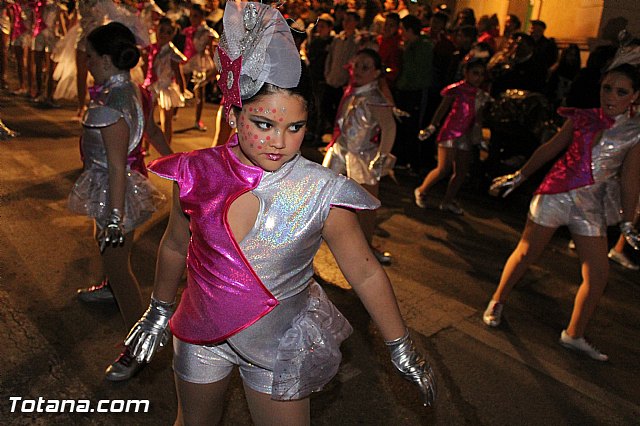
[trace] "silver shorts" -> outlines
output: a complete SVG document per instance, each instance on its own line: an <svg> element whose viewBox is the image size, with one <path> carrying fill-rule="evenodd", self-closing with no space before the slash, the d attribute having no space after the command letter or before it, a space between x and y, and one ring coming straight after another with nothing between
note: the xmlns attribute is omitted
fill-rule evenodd
<svg viewBox="0 0 640 426"><path fill-rule="evenodd" d="M534 223L547 227L555 228L566 225L572 234L591 237L597 237L606 236L606 230L607 226L605 213L596 208L579 208L574 201L571 193L561 193L557 194L536 194L530 202L529 217Z"/></svg>
<svg viewBox="0 0 640 426"><path fill-rule="evenodd" d="M231 373L234 366L238 366L243 382L250 388L261 393L272 394L273 372L257 366L240 357L228 343L209 346L191 344L180 340L173 336L173 348L174 352L173 365L174 372L178 378L189 383L204 384L214 383L223 379Z"/></svg>
<svg viewBox="0 0 640 426"><path fill-rule="evenodd" d="M11 45L13 46L30 48L32 43L32 37L30 33L23 33L23 34L11 41Z"/></svg>
<svg viewBox="0 0 640 426"><path fill-rule="evenodd" d="M443 140L438 142L438 147L452 149L457 149L463 151L471 151L474 145L473 140L471 136L471 132L467 132L469 133L465 134L458 138L452 139Z"/></svg>
<svg viewBox="0 0 640 426"><path fill-rule="evenodd" d="M46 32L42 32L36 36L33 40L32 44L31 49L38 52L44 51L48 52L52 52L56 45L59 39L53 34L51 34Z"/></svg>

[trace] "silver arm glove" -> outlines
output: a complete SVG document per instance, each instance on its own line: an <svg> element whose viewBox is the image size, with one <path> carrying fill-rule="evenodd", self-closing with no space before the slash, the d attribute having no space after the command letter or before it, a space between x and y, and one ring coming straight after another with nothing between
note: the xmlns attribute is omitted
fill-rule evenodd
<svg viewBox="0 0 640 426"><path fill-rule="evenodd" d="M107 225L99 232L98 239L101 254L109 243L113 246L115 246L124 244L124 229L122 223L122 212L118 209L112 209Z"/></svg>
<svg viewBox="0 0 640 426"><path fill-rule="evenodd" d="M428 127L419 131L418 140L423 141L427 139L432 135L433 135L436 129L436 127L432 124L431 123Z"/></svg>
<svg viewBox="0 0 640 426"><path fill-rule="evenodd" d="M508 195L515 189L522 184L526 178L518 169L515 173L498 177L493 180L489 190L490 195L495 196L500 196L501 191L505 190L504 191L501 196L504 198Z"/></svg>
<svg viewBox="0 0 640 426"><path fill-rule="evenodd" d="M392 341L384 341L390 351L392 363L405 379L412 382L418 386L423 395L423 405L430 408L435 402L437 393L435 377L431 367L426 359L415 347L407 331L404 336Z"/></svg>
<svg viewBox="0 0 640 426"><path fill-rule="evenodd" d="M620 228L621 232L625 239L627 243L635 249L640 251L640 235L637 229L634 227L632 222L624 222L620 224Z"/></svg>
<svg viewBox="0 0 640 426"><path fill-rule="evenodd" d="M373 160L371 160L368 167L371 172L375 175L378 180L382 177L384 169L388 154L384 154L380 152L377 152Z"/></svg>
<svg viewBox="0 0 640 426"><path fill-rule="evenodd" d="M392 110L393 116L399 120L397 121L402 121L402 118L408 117L412 116L407 112L402 110L396 107L393 107Z"/></svg>
<svg viewBox="0 0 640 426"><path fill-rule="evenodd" d="M169 321L174 312L176 304L175 302L170 303L157 300L152 295L150 304L147 310L136 324L132 328L125 340L125 345L128 346L131 352L139 362L150 362L155 353L168 342L170 335L168 328Z"/></svg>

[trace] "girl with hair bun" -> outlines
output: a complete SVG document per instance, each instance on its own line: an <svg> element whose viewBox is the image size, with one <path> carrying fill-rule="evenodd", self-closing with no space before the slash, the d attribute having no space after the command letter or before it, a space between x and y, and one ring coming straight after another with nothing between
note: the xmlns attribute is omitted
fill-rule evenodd
<svg viewBox="0 0 640 426"><path fill-rule="evenodd" d="M86 48L87 66L95 81L90 104L82 120L83 130L80 148L85 169L76 182L69 197L69 209L76 213L94 218L94 235L100 250L105 278L101 284L77 291L79 299L86 302L117 302L126 327L131 327L144 310L140 289L130 265L130 257L135 229L148 220L164 197L148 180L142 152L141 142L144 134L163 156L171 153L161 131L152 120L151 96L131 81L130 71L138 62L140 55L134 36L124 24L113 22L95 29L88 35ZM107 380L124 380L132 376L140 367L125 351L107 370Z"/></svg>

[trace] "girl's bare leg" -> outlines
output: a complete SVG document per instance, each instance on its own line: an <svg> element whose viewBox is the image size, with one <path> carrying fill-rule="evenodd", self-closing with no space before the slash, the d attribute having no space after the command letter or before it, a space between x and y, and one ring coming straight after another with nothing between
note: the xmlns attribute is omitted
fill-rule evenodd
<svg viewBox="0 0 640 426"><path fill-rule="evenodd" d="M470 166L472 157L472 151L468 151L453 149L453 172L449 181L445 195L443 200L443 204L450 204L455 198L465 180Z"/></svg>
<svg viewBox="0 0 640 426"><path fill-rule="evenodd" d="M16 60L17 72L19 86L18 91L19 93L26 92L27 88L26 81L27 77L26 72L25 53L25 49L21 46L14 46L14 52Z"/></svg>
<svg viewBox="0 0 640 426"><path fill-rule="evenodd" d="M425 178L422 184L418 188L419 192L423 195L431 189L431 187L451 173L454 157L454 150L449 148L438 147L438 159L436 168L430 171Z"/></svg>
<svg viewBox="0 0 640 426"><path fill-rule="evenodd" d="M225 395L230 379L231 375L229 375L220 381L209 384L198 384L187 382L175 376L175 380L178 399L178 412L174 426L207 425L215 426L220 422L223 412Z"/></svg>
<svg viewBox="0 0 640 426"><path fill-rule="evenodd" d="M36 98L44 94L43 89L43 80L44 82L43 73L43 66L45 58L45 51L32 51L33 56L34 58L35 72L36 94Z"/></svg>
<svg viewBox="0 0 640 426"><path fill-rule="evenodd" d="M310 407L309 398L292 401L275 401L271 399L270 395L258 392L245 385L244 387L246 396L253 422L257 426L301 426L310 424Z"/></svg>
<svg viewBox="0 0 640 426"><path fill-rule="evenodd" d="M55 62L51 58L51 53L46 53L47 78L46 97L47 101L53 103L53 96L55 84L53 77L55 66Z"/></svg>
<svg viewBox="0 0 640 426"><path fill-rule="evenodd" d="M357 210L357 215L361 227L369 245L372 245L372 241L375 229L376 223L377 215L375 210ZM378 198L379 188L379 184L373 185L364 185L363 183L362 187L375 197Z"/></svg>
<svg viewBox="0 0 640 426"><path fill-rule="evenodd" d="M201 120L203 110L205 101L205 85L203 85L197 89L195 94L196 98L196 102L195 121L198 124Z"/></svg>
<svg viewBox="0 0 640 426"><path fill-rule="evenodd" d="M555 232L556 228L545 227L537 224L528 219L522 235L516 248L507 261L503 270L498 287L493 295L491 300L504 303L508 297L510 292L515 285L522 277L527 270L539 257Z"/></svg>
<svg viewBox="0 0 640 426"><path fill-rule="evenodd" d="M109 283L117 302L127 330L129 330L138 320L144 312L145 308L139 285L132 271L130 259L133 242L134 232L125 235L125 243L121 246L107 246L102 254L102 260L105 275L109 278Z"/></svg>
<svg viewBox="0 0 640 426"><path fill-rule="evenodd" d="M166 141L170 145L172 140L173 126L173 119L175 107L169 110L160 109L160 116L161 128L165 136Z"/></svg>
<svg viewBox="0 0 640 426"><path fill-rule="evenodd" d="M576 235L572 235L576 245L576 249L582 265L582 281L575 298L574 306L570 321L566 331L572 337L576 338L583 337L586 328L606 287L608 278L609 266L607 255L607 240L605 236L601 237L589 237Z"/></svg>

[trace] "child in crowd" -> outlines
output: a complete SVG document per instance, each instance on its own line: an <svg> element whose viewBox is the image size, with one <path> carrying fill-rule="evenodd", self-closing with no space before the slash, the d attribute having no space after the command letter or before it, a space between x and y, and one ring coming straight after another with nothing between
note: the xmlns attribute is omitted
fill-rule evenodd
<svg viewBox="0 0 640 426"><path fill-rule="evenodd" d="M439 208L457 215L463 215L463 211L454 200L465 179L472 160L473 145L480 142L481 134L479 111L489 98L487 94L480 88L484 81L486 70L486 64L484 55L469 55L464 66L464 80L455 83L444 88L441 93L443 98L433 117L432 122L427 128L421 130L418 137L423 141L429 138L435 131L441 120L446 116L446 120L437 137L438 149L438 163L435 169L429 172L420 186L414 190L415 202L418 207L426 208L426 194L439 180L451 175L444 198Z"/></svg>
<svg viewBox="0 0 640 426"><path fill-rule="evenodd" d="M203 8L198 4L191 4L189 17L191 25L183 30L185 41L184 53L188 60L184 65L184 74L191 74L191 80L194 84L193 90L196 100L195 123L194 128L200 131L208 130L201 120L205 99L205 86L214 74L215 67L213 61L214 46L219 37L217 33L206 24Z"/></svg>
<svg viewBox="0 0 640 426"><path fill-rule="evenodd" d="M170 145L172 138L172 121L176 108L184 106L186 86L181 64L187 59L171 42L176 32L176 28L169 18L164 17L160 19L156 31L157 43L152 44L148 49L147 72L144 87L148 88L154 95L155 104L160 108L160 124L166 140Z"/></svg>

